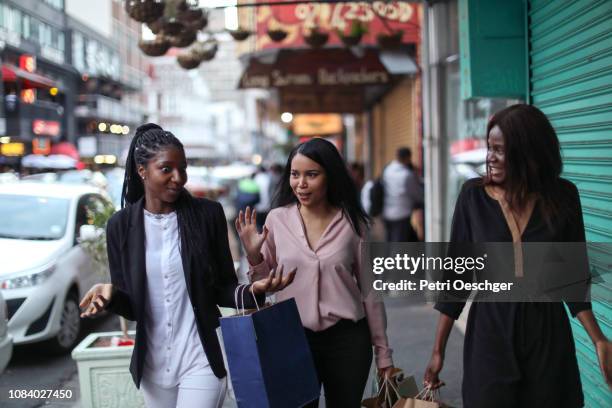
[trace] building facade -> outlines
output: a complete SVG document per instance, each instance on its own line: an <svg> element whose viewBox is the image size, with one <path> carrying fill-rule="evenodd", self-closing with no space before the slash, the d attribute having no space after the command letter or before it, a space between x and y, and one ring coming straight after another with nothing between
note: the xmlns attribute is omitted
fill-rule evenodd
<svg viewBox="0 0 612 408"><path fill-rule="evenodd" d="M69 43L65 32L66 18L63 1L7 1L0 3L0 57L2 61L2 101L5 114L5 123L0 154L2 163L17 167L21 157L29 153L50 153L51 143L74 140L76 134L74 115L77 75L70 63Z"/></svg>
<svg viewBox="0 0 612 408"><path fill-rule="evenodd" d="M0 120L0 164L7 164L18 170L23 156L33 153L45 155L53 152L53 145L66 142L79 147L80 158L92 161L97 154L119 156L131 130L146 117L139 92L147 75L146 63L136 45L140 34L140 25L128 19L119 0L95 0L84 2L75 0L15 1L7 0L0 3L0 57L2 61L2 110L4 120Z"/></svg>

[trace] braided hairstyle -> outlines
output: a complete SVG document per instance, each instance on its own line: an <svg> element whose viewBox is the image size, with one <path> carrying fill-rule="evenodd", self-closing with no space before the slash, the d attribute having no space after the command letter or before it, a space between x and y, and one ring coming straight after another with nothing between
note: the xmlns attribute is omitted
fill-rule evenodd
<svg viewBox="0 0 612 408"><path fill-rule="evenodd" d="M138 173L138 166L146 167L151 159L163 149L175 148L184 153L183 144L171 132L163 130L158 124L148 123L138 127L134 137L131 142L126 162L126 166L121 198L121 207L132 205L144 196L144 183ZM185 247L190 253L197 255L204 255L204 238L201 226L203 218L201 212L196 205L196 201L187 190L183 189L174 205L177 215L177 220L181 245L181 253ZM217 281L218 268L211 268L212 272L206 276L212 284Z"/></svg>

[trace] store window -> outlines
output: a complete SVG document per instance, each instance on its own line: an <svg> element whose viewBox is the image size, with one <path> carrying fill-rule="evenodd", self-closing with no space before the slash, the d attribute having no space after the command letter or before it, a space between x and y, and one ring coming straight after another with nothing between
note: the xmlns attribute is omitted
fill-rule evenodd
<svg viewBox="0 0 612 408"><path fill-rule="evenodd" d="M486 158L486 128L489 120L492 115L508 106L520 102L519 100L495 98L482 98L466 100L462 100L460 89L461 84L459 55L459 26L457 1L448 3L447 13L440 13L444 18L444 27L448 27L445 52L440 62L440 67L443 71L444 122L444 133L446 137L446 153L442 159L447 163L440 163L446 170L444 201L443 227L442 236L447 240L450 235L450 228L456 200L461 187L465 181L486 174L485 162Z"/></svg>
<svg viewBox="0 0 612 408"><path fill-rule="evenodd" d="M64 10L64 0L44 0L45 3L59 10Z"/></svg>
<svg viewBox="0 0 612 408"><path fill-rule="evenodd" d="M7 6L2 6L3 11L2 22L2 26L10 32L16 33L22 35L21 24L21 11L11 8Z"/></svg>

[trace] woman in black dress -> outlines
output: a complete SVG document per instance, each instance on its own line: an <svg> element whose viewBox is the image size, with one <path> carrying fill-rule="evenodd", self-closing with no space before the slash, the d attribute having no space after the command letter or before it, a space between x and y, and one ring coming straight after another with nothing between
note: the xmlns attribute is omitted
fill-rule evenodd
<svg viewBox="0 0 612 408"><path fill-rule="evenodd" d="M579 194L574 184L560 177L562 165L558 138L551 124L541 111L530 105L514 105L495 114L488 125L487 175L481 179L470 180L463 185L455 206L450 242L585 242L585 236ZM479 407L582 407L584 401L570 324L562 303L475 303L470 308L464 343L464 372L462 392L464 406L470 408ZM432 355L424 377L425 384L435 389L443 384L438 377L443 365L445 348L453 323L459 316L466 303L439 303L434 307L441 312ZM612 346L601 330L592 312L590 302L573 303L567 302L572 317L577 317L593 341L602 373L609 386L612 382Z"/></svg>

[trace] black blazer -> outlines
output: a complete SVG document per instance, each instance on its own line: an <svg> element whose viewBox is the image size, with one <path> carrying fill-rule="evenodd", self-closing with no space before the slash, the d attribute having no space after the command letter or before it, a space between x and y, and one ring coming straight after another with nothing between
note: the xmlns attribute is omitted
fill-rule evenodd
<svg viewBox="0 0 612 408"><path fill-rule="evenodd" d="M226 376L222 353L216 332L220 315L217 305L235 308L234 291L238 284L228 242L226 218L222 207L219 203L205 199L193 198L196 206L201 212L200 226L204 232L204 256L196 256L185 249L181 254L187 289L195 316L199 336L213 372L219 379ZM107 309L137 323L135 344L130 365L130 369L135 385L139 388L147 351L147 335L144 324L146 284L144 216L143 212L144 198L112 215L107 225L107 247L113 293ZM211 268L216 268L222 278L213 287L206 278ZM247 308L256 306L251 295L247 296L245 291L244 301ZM263 304L264 296L257 296L258 303Z"/></svg>

